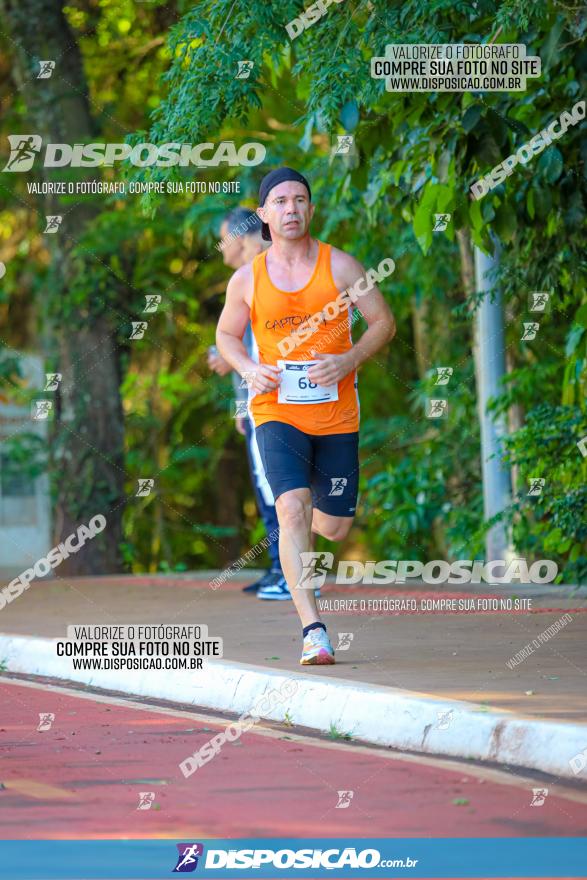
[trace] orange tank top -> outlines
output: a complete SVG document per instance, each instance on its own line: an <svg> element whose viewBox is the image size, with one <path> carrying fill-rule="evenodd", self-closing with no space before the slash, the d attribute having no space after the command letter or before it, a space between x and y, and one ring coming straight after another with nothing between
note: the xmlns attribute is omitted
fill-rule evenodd
<svg viewBox="0 0 587 880"><path fill-rule="evenodd" d="M332 309L322 316L315 332L284 356L277 344L296 330L305 326L310 316L321 312L327 304L335 301L339 293L332 276L331 267L331 246L318 241L318 255L313 274L305 287L293 292L284 291L276 287L269 277L266 264L266 251L256 256L252 262L254 286L251 310L251 327L259 352L259 362L276 366L278 360L297 361L312 361L311 350L326 354L338 354L348 351L352 346L349 307L342 307L334 318ZM315 403L294 403L278 402L278 391L254 394L249 401L250 411L256 427L270 421L285 422L308 434L318 435L356 432L359 428L359 408L356 371L352 371L338 382L338 400Z"/></svg>

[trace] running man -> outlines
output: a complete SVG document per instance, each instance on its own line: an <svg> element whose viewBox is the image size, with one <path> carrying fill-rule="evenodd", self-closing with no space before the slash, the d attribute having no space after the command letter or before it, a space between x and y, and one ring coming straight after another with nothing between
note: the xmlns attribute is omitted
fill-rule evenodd
<svg viewBox="0 0 587 880"><path fill-rule="evenodd" d="M318 610L314 590L299 587L304 557L311 549L311 531L335 542L345 539L352 525L357 501L359 407L356 370L395 336L395 320L381 293L355 258L310 236L309 227L314 211L309 182L295 170L283 167L268 173L260 184L258 214L263 222L262 235L272 246L235 272L228 284L226 302L217 327L216 343L223 357L249 382L249 404L265 472L275 498L280 529L279 550L282 567L303 627L302 664L333 664L336 658ZM369 327L355 345L352 341L350 307L324 309L352 286L361 290L360 310ZM259 364L249 356L241 339L250 320L259 353ZM291 343L299 327L313 328L306 341ZM282 355L285 339L288 358ZM320 323L308 319L319 314Z"/></svg>
<svg viewBox="0 0 587 880"><path fill-rule="evenodd" d="M249 415L236 419L236 428L246 439L248 465L258 510L264 525L269 542L268 551L272 565L260 579L243 588L243 592L254 592L257 598L265 600L292 599L279 560L278 540L279 528L272 491L266 479L255 436L254 425ZM250 261L269 246L262 238L260 217L248 208L238 206L227 215L219 229L223 244L222 253L224 264L236 270ZM215 351L208 350L208 367L222 377L231 371L231 366ZM236 403L246 405L248 393L240 375L233 371L233 383ZM243 343L249 356L258 363L258 354L249 325L243 335Z"/></svg>

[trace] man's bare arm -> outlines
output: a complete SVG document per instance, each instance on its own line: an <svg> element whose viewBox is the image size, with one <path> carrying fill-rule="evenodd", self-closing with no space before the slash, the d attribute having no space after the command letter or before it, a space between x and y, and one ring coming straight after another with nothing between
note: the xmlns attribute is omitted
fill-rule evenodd
<svg viewBox="0 0 587 880"><path fill-rule="evenodd" d="M233 275L228 283L225 304L218 322L216 334L216 345L221 355L241 376L245 373L254 371L258 364L248 355L242 339L250 317L250 309L245 297L248 283L252 280L252 271L250 266L246 265L238 269Z"/></svg>
<svg viewBox="0 0 587 880"><path fill-rule="evenodd" d="M368 324L367 329L349 351L340 355L315 354L320 363L308 370L308 377L324 385L336 382L361 365L392 339L396 331L395 318L378 288L375 284L366 292L368 285L364 268L351 256L333 248L332 253L332 274L337 287L342 290L347 290L359 283L356 293L358 297L356 304Z"/></svg>
<svg viewBox="0 0 587 880"><path fill-rule="evenodd" d="M252 267L248 264L236 271L230 280L227 289L225 304L217 326L216 337L217 348L224 359L243 377L247 376L247 383L256 393L263 393L274 390L280 382L281 369L265 364L259 364L248 355L242 340L246 327L250 320L250 307L247 301L247 295L253 283Z"/></svg>
<svg viewBox="0 0 587 880"><path fill-rule="evenodd" d="M360 338L353 346L350 352L353 360L353 370L357 368L374 354L395 336L396 330L395 319L379 288L375 284L366 294L361 291L367 287L366 272L360 263L348 254L344 254L341 260L335 260L335 266L346 288L352 288L359 279L363 279L357 290L359 296L356 305L366 321L368 326Z"/></svg>

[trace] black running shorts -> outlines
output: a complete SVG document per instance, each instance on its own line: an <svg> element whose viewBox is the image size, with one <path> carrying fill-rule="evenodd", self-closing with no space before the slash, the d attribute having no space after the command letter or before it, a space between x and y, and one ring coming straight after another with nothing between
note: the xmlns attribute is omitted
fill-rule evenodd
<svg viewBox="0 0 587 880"><path fill-rule="evenodd" d="M256 438L265 473L275 499L285 492L293 489L308 488L312 491L314 507L327 514L343 517L354 516L357 502L359 470L358 449L358 432L321 435L307 434L288 424L276 421L269 421L256 428Z"/></svg>

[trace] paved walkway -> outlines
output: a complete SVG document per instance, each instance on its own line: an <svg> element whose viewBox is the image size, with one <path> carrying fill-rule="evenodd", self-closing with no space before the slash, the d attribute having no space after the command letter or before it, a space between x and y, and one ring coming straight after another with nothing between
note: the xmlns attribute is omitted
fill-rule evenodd
<svg viewBox="0 0 587 880"><path fill-rule="evenodd" d="M346 587L326 584L321 595L333 608L336 600L357 600L358 612L325 612L323 616L336 648L337 633L353 633L347 650L338 650L336 667L305 668L307 673L405 689L409 691L471 702L482 712L504 708L520 716L587 723L587 599L559 598L555 590L533 599L527 611L490 610L508 597L508 593L477 592L473 598L478 604L471 610L472 594L450 588ZM0 633L63 638L67 624L178 623L207 624L210 634L224 638L224 658L265 668L299 671L301 632L292 602L264 602L241 592L241 585L251 577L235 579L215 591L209 588L209 579L150 577L67 578L33 583L29 590L0 611ZM361 600L399 600L404 596L416 602L416 611L390 613L359 608ZM431 599L452 599L464 609L451 613L429 610ZM540 635L564 616L564 628L551 637ZM534 649L525 660L510 664L528 644ZM509 594L530 598L529 588L518 587Z"/></svg>

